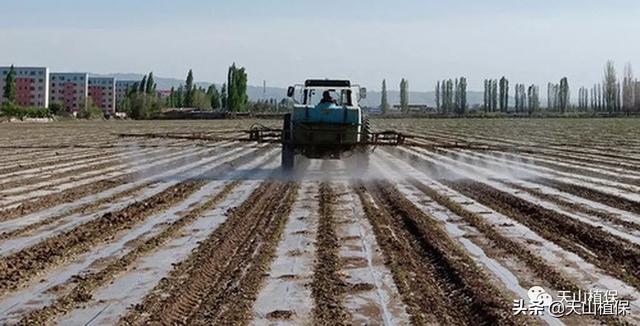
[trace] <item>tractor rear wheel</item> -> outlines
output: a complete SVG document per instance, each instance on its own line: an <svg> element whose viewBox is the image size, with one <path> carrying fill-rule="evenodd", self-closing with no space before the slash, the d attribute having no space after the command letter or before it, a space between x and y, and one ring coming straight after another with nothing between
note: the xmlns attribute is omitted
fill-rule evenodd
<svg viewBox="0 0 640 326"><path fill-rule="evenodd" d="M295 153L293 150L292 146L288 144L283 144L282 150L282 154L281 158L282 162L282 169L286 171L290 171L294 168L295 160Z"/></svg>
<svg viewBox="0 0 640 326"><path fill-rule="evenodd" d="M295 164L295 151L293 146L291 143L291 114L285 114L283 120L282 141L281 164L283 171L289 171L293 169Z"/></svg>
<svg viewBox="0 0 640 326"><path fill-rule="evenodd" d="M362 138L363 138L365 142L369 142L372 140L371 137L371 130L369 121L368 117L366 117L363 119L363 123Z"/></svg>

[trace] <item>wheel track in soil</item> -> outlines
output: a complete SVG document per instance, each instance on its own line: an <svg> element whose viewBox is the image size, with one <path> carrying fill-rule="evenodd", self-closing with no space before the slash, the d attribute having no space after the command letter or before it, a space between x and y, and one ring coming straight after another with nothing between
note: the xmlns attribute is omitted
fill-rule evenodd
<svg viewBox="0 0 640 326"><path fill-rule="evenodd" d="M77 176L67 176L66 178L56 179L50 182L43 182L39 184L34 182L27 182L23 185L0 192L1 207L6 210L22 202L32 200L52 194L95 182L117 178L124 176L135 175L135 173L142 173L151 169L158 169L165 164L171 164L177 160L182 158L193 157L200 157L206 150L201 149L189 150L190 149L175 153L175 152L153 160L148 159L140 161L137 166L130 164L121 169L108 168L102 171L90 172Z"/></svg>
<svg viewBox="0 0 640 326"><path fill-rule="evenodd" d="M447 150L436 150L428 152L422 151L417 151L418 153L429 156L433 159L440 160L439 156L452 160L456 164L484 168L483 166L489 165L499 170L515 171L516 175L525 173L533 175L532 178L540 177L541 178L551 178L555 177L567 180L573 183L588 184L594 186L602 186L617 191L636 193L640 191L637 186L620 184L616 182L611 182L611 178L603 179L599 179L581 175L569 174L555 170L550 170L549 168L527 165L526 163L514 162L513 167L498 160L492 159L488 160L474 153L462 152L458 152Z"/></svg>
<svg viewBox="0 0 640 326"><path fill-rule="evenodd" d="M539 278L557 290L569 290L575 292L581 291L585 294L589 289L581 286L548 262L537 253L531 251L523 244L513 240L508 236L501 235L495 224L491 224L481 214L470 211L463 207L464 203L459 203L440 193L416 178L408 177L407 182L421 192L460 217L487 237L498 248L502 249L503 253L523 262ZM440 175L447 175L448 179L461 180L465 177L456 174L452 171L442 171L442 168L429 162L420 161L430 169L426 172L420 172L428 175L436 169L440 171ZM601 322L612 325L624 325L629 324L619 318L608 316L597 316L594 318ZM397 162L385 156L380 156L390 167L394 167ZM414 167L418 162L414 156L409 156L409 160ZM443 180L438 180L440 184L447 185ZM465 193L457 192L463 195Z"/></svg>
<svg viewBox="0 0 640 326"><path fill-rule="evenodd" d="M113 154L110 152L99 152L101 153L90 154L82 156L72 156L76 153L69 154L70 157L59 158L54 160L46 161L38 161L31 163L27 163L23 164L19 163L16 163L17 165L0 169L0 176L24 170L31 169L39 168L51 165L53 163L69 163L74 162L78 160L85 159L91 159L100 158L108 156Z"/></svg>
<svg viewBox="0 0 640 326"><path fill-rule="evenodd" d="M73 157L72 161L61 161L62 158L54 161L49 161L50 163L45 166L29 169L24 169L8 174L0 175L0 182L5 183L19 178L39 176L43 173L49 175L74 169L79 166L99 163L113 160L123 156L130 155L162 153L163 149L141 149L133 147L107 153L102 157L83 159L82 156L87 155L80 152L73 152L79 158ZM32 163L42 162L43 158L34 158L31 162ZM174 149L171 149L170 152L178 152Z"/></svg>
<svg viewBox="0 0 640 326"><path fill-rule="evenodd" d="M545 186L557 189L568 194L570 194L607 206L625 211L633 212L638 209L634 201L615 195L564 182L551 181L559 186L555 187L549 184ZM449 169L423 159L419 156L421 153L408 152L400 152L399 155L407 156L407 159L414 164L420 165L426 168L436 179L440 177L454 176L456 178L464 179L465 177L457 174ZM569 205L553 201L559 205L589 214L620 225L627 225L633 228L635 224L608 214L604 214L593 209L585 207L580 208L580 205L574 204ZM535 190L528 187L525 191L520 185L514 185L514 189L522 190L536 197ZM542 181L547 180L544 178L537 178L535 179L525 180L531 183L545 185ZM513 183L493 177L487 179L502 183L511 187ZM392 153L398 153L395 149ZM559 188L564 186L564 190Z"/></svg>
<svg viewBox="0 0 640 326"><path fill-rule="evenodd" d="M96 245L106 242L117 233L125 230L140 222L149 216L165 209L182 200L205 184L201 181L188 181L173 186L158 194L144 201L133 204L122 210L105 214L100 218L91 221L58 235L44 240L35 245L1 258L0 263L0 296L17 288L48 269L74 257Z"/></svg>
<svg viewBox="0 0 640 326"><path fill-rule="evenodd" d="M350 325L351 316L343 304L347 289L347 285L339 274L342 265L339 253L340 245L336 230L336 224L335 209L336 195L328 182L322 182L319 189L319 212L318 229L316 241L316 260L313 273L313 279L311 283L312 295L315 304L312 312L315 325Z"/></svg>
<svg viewBox="0 0 640 326"><path fill-rule="evenodd" d="M151 171L160 170L164 171L182 166L186 159L195 160L199 160L215 154L227 147L214 148L210 151L201 152L196 154L183 156L173 159L169 162L151 166L141 171L135 171L112 179L102 180L92 183L81 185L64 190L60 192L29 199L21 202L19 206L7 209L0 209L0 222L16 218L42 210L53 207L61 203L66 203L116 187L127 183L134 179L139 175L143 175Z"/></svg>
<svg viewBox="0 0 640 326"><path fill-rule="evenodd" d="M609 154L601 152L596 153L588 151L568 148L563 148L561 149L550 147L550 145L540 145L524 144L516 142L514 144L518 147L512 151L516 153L521 152L533 154L539 154L567 159L579 159L588 162L597 162L606 165L618 167L618 162L624 163L625 167L638 171L640 171L640 167L635 166L636 162L640 161L640 158L630 158L626 156L614 154ZM505 139L498 139L489 137L475 136L476 139L498 143L504 143ZM447 133L448 135L458 139L458 141L464 141L464 136L456 134ZM584 156L574 156L566 155L566 152L578 154ZM620 160L615 162L607 161L606 158Z"/></svg>
<svg viewBox="0 0 640 326"><path fill-rule="evenodd" d="M135 164L141 164L146 161L153 160L158 160L180 155L181 154L176 152L168 153L155 152L153 153L146 152L144 153L126 153L119 155L113 155L107 160L101 160L97 162L88 162L75 165L62 172L54 172L42 177L28 177L28 181L24 177L0 184L0 192L7 194L16 194L16 192L10 191L14 188L40 184L44 184L43 186L30 188L22 192L17 192L17 194L41 189L57 185L66 182L65 178L74 177L72 181L77 181L96 176L96 175L109 173L124 169L131 167Z"/></svg>
<svg viewBox="0 0 640 326"><path fill-rule="evenodd" d="M563 199L556 195L551 194L547 194L539 190L514 183L496 179L491 181L500 182L508 186L519 190L546 201L551 202L577 212L595 216L603 220L631 229L640 231L640 224L619 218L614 214L609 213L603 210L598 210L576 203ZM572 193L574 195L592 200L599 203L603 203L603 201L597 200L593 200L596 198L588 198L577 193ZM616 199L623 199L619 197L616 197ZM562 190L564 192L568 191Z"/></svg>
<svg viewBox="0 0 640 326"><path fill-rule="evenodd" d="M586 293L588 289L579 285L535 253L522 244L503 235L497 230L496 225L488 222L480 214L472 212L466 209L460 204L441 194L434 189L416 179L410 178L408 182L421 192L442 206L454 213L485 236L490 242L491 251L496 253L496 250L501 250L497 253L501 258L508 259L513 259L521 262L527 266L537 278L548 284L557 291L572 291L574 294L579 292ZM600 316L593 317L604 323L611 325L620 325L625 323L614 317Z"/></svg>
<svg viewBox="0 0 640 326"><path fill-rule="evenodd" d="M0 296L19 287L50 268L65 262L99 244L110 241L116 234L129 228L143 221L148 217L164 210L183 200L206 184L205 180L199 180L195 177L172 186L142 201L134 203L118 211L106 213L101 217L89 221L64 232L45 239L30 247L0 258ZM246 163L269 149L266 147L259 150L247 153L225 164L213 168L201 174L209 176L214 175L221 175L237 165Z"/></svg>
<svg viewBox="0 0 640 326"><path fill-rule="evenodd" d="M100 207L104 205L109 204L134 195L149 187L152 183L149 182L135 187L131 189L120 192L100 200L95 201L69 211L40 220L42 221L35 222L13 230L0 233L0 243L5 240L25 235L41 227L55 223L55 222L67 217L78 214L92 214L99 210Z"/></svg>
<svg viewBox="0 0 640 326"><path fill-rule="evenodd" d="M251 318L251 308L268 268L297 193L298 184L268 181L256 188L247 200L238 207L229 211L229 216L187 259L183 261L148 294L143 301L118 322L123 325L162 324L247 324Z"/></svg>
<svg viewBox="0 0 640 326"><path fill-rule="evenodd" d="M640 272L637 268L640 264L640 246L631 243L602 230L554 211L540 207L540 206L494 188L485 184L467 179L460 181L440 181L445 185L521 223L540 235L544 238L557 244L561 247L574 253L615 277L625 281L636 288L640 288Z"/></svg>
<svg viewBox="0 0 640 326"><path fill-rule="evenodd" d="M135 171L132 173L143 173L143 178L132 183L128 182L99 190L95 193L87 196L81 196L75 199L60 203L50 203L47 207L37 208L33 211L5 220L0 219L0 223L5 224L4 229L10 231L2 233L10 233L17 231L18 234L26 232L40 226L44 226L75 214L90 214L99 210L101 205L109 204L136 191L143 191L145 185L152 186L165 178L170 178L178 176L185 173L184 166L179 164L177 160L175 164L164 171L159 171L159 169L152 166L150 170L145 170ZM189 169L199 169L212 162L202 162L200 155L194 164L189 164ZM224 159L229 156L229 153L221 154L216 154L217 151L208 153L217 159ZM12 224L21 224L19 219L26 218L32 220L19 227L12 226ZM54 197L45 197L48 198L56 198L56 195L50 195ZM4 239L5 235L0 235L0 238ZM262 151L261 148L256 151ZM3 212L0 212L1 217Z"/></svg>
<svg viewBox="0 0 640 326"><path fill-rule="evenodd" d="M190 210L177 220L168 225L162 232L153 237L148 239L131 251L99 271L76 277L74 288L51 304L41 309L31 312L20 321L19 325L30 325L51 323L57 317L70 311L79 305L88 301L92 298L94 291L117 278L122 273L128 270L140 257L147 255L173 238L187 225L195 221L204 213L212 209L225 199L240 183L240 181L233 181L228 183L212 198Z"/></svg>
<svg viewBox="0 0 640 326"><path fill-rule="evenodd" d="M567 193L601 203L606 205L637 214L640 214L640 202L635 201L611 194L606 193L595 189L590 189L586 187L567 183L545 178L539 178L528 181L551 187Z"/></svg>
<svg viewBox="0 0 640 326"><path fill-rule="evenodd" d="M615 168L623 167L635 171L640 171L640 168L633 162L625 161L626 157L617 156L612 158L621 159L624 161L616 161L614 162L606 159L610 156L604 155L606 156L599 155L592 152L578 152L579 155L566 155L566 150L555 149L542 146L534 146L519 144L519 143L515 146L521 147L503 152L506 154L523 154L521 153L539 155L567 160L576 160L587 163L607 166ZM449 141L453 140L450 138L445 138ZM498 142L494 138L492 142ZM465 140L459 139L456 141L463 141ZM456 135L456 137L460 137L460 135ZM499 141L504 143L504 140Z"/></svg>
<svg viewBox="0 0 640 326"><path fill-rule="evenodd" d="M110 207L102 208L103 205L118 205L120 201L126 203L135 200L134 195L139 192L143 192L149 187L160 185L160 187L169 187L158 183L158 178L151 176L152 180L135 185L130 188L115 192L109 196L85 203L75 208L59 213L54 213L47 217L31 223L26 223L19 227L4 226L5 232L0 233L0 243L8 239L25 235L42 227L57 223L57 227L64 226L65 224L72 223L70 220L65 223L62 219L69 218L80 218L97 213L101 211L109 211ZM220 155L216 159L223 160L230 155ZM170 177L178 175L183 172L178 171L168 176ZM211 163L211 162L204 164L199 164L194 168L198 168ZM144 199L151 195L143 195ZM112 211L118 208L113 206ZM226 164L233 164L232 161ZM245 155L250 155L250 153L245 153Z"/></svg>
<svg viewBox="0 0 640 326"><path fill-rule="evenodd" d="M375 181L364 184L359 182L355 188L373 228L378 242L382 248L388 265L394 274L394 279L406 303L413 322L417 324L429 324L433 323L452 324L520 324L528 320L523 317L514 316L510 310L511 302L498 289L487 283L483 272L460 246L453 242L439 224L432 218L424 213L397 191L393 185L387 181Z"/></svg>
<svg viewBox="0 0 640 326"><path fill-rule="evenodd" d="M508 153L508 158L504 159L514 162L521 160L528 164L532 164L563 172L577 174L590 177L608 180L613 180L617 182L636 186L640 186L640 179L621 176L619 171L612 171L607 169L603 170L605 173L592 170L605 167L601 166L598 167L594 166L586 166L570 162L554 160L549 157L541 158L537 157L517 156ZM486 155L499 159L496 155L488 154ZM566 166L566 164L572 164L572 166Z"/></svg>

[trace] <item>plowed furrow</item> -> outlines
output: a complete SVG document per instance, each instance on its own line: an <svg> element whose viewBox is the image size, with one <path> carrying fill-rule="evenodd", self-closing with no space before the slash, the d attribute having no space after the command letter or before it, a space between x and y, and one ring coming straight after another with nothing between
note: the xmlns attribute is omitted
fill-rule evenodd
<svg viewBox="0 0 640 326"><path fill-rule="evenodd" d="M93 293L97 288L110 282L116 278L121 273L125 271L139 258L148 254L166 243L173 238L187 225L193 222L197 219L204 213L212 209L227 197L227 195L241 182L235 181L229 183L212 198L194 208L180 218L169 225L159 234L149 239L119 259L113 262L101 270L78 278L75 287L67 294L59 298L52 304L42 309L31 313L19 322L24 325L43 324L51 321L56 317L63 314L92 297Z"/></svg>
<svg viewBox="0 0 640 326"><path fill-rule="evenodd" d="M98 153L80 156L69 155L72 157L62 157L55 160L50 161L46 161L25 163L21 163L14 166L0 169L0 175L11 173L24 170L37 168L50 166L52 164L59 164L63 163L72 162L82 159L89 159L100 158L108 156L114 153L107 151Z"/></svg>
<svg viewBox="0 0 640 326"><path fill-rule="evenodd" d="M640 224L619 218L615 215L602 210L596 210L581 204L562 199L558 196L545 193L539 190L527 187L515 183L500 181L511 187L528 193L543 200L554 203L560 206L565 207L571 210L582 213L595 216L603 220L632 229L639 230L640 232Z"/></svg>
<svg viewBox="0 0 640 326"><path fill-rule="evenodd" d="M104 205L116 202L120 200L134 195L144 189L150 186L150 183L145 183L135 187L115 194L106 198L94 201L81 206L66 212L58 214L10 231L0 233L0 241L24 235L46 225L52 224L64 218L77 214L83 214L88 215L96 212Z"/></svg>
<svg viewBox="0 0 640 326"><path fill-rule="evenodd" d="M480 215L466 210L463 206L446 196L442 195L432 188L422 183L415 179L410 179L410 183L439 204L447 208L465 220L469 224L477 229L491 240L495 245L524 262L535 272L537 276L546 281L557 289L568 289L576 291L580 288L572 281L571 281L540 257L531 253L526 247L515 241L501 234L493 225L489 223Z"/></svg>
<svg viewBox="0 0 640 326"><path fill-rule="evenodd" d="M80 198L100 192L123 184L129 181L129 179L125 177L118 178L107 180L101 180L94 183L86 184L75 187L56 193L40 197L22 202L19 206L14 207L7 209L0 210L0 221L4 221L12 219L58 205L61 203L71 202Z"/></svg>
<svg viewBox="0 0 640 326"><path fill-rule="evenodd" d="M545 178L530 180L533 182L539 183L559 190L565 192L597 202L613 207L632 212L636 214L640 214L640 202L636 202L622 197L610 194L594 189L572 184L557 181Z"/></svg>
<svg viewBox="0 0 640 326"><path fill-rule="evenodd" d="M67 182L71 180L75 182L97 176L124 170L132 166L142 164L150 161L170 158L180 155L180 153L169 153L164 155L160 153L150 154L152 153L145 153L126 155L124 154L116 155L107 160L102 159L95 162L88 162L75 165L61 171L57 171L40 176L19 177L11 181L0 184L0 190L5 195L14 195L47 188L53 186ZM11 188L19 188L16 192Z"/></svg>
<svg viewBox="0 0 640 326"><path fill-rule="evenodd" d="M528 164L533 164L558 171L592 177L606 180L610 180L622 183L633 185L640 186L640 179L621 176L619 172L605 169L601 166L596 166L602 171L598 171L596 167L577 163L569 161L561 161L554 157L545 157L541 159L537 157L522 156L518 156L511 154L507 154L505 160L512 162L521 162L523 161ZM495 154L486 154L486 156L490 156L499 159Z"/></svg>
<svg viewBox="0 0 640 326"><path fill-rule="evenodd" d="M235 209L230 211L227 220L214 231L209 238L198 247L189 258L182 262L145 298L143 302L122 319L121 324L145 324L150 323L173 324L191 324L197 322L213 323L214 320L222 320L233 315L240 315L246 321L249 317L250 302L257 293L256 281L268 266L269 261L287 217L296 193L296 186L290 183L268 182L258 187L244 203ZM238 299L239 292L249 296ZM254 287L256 294L250 293Z"/></svg>
<svg viewBox="0 0 640 326"><path fill-rule="evenodd" d="M510 302L498 289L486 282L487 277L462 248L451 240L435 219L425 214L398 192L390 182L374 182L366 185L359 185L356 190L363 204L365 211L373 226L378 242L381 246L388 264L394 275L394 279L407 305L413 322L417 324L437 323L446 324L518 324L523 321L514 317L510 311ZM373 202L368 198L367 193L373 198Z"/></svg>
<svg viewBox="0 0 640 326"><path fill-rule="evenodd" d="M640 246L631 243L592 226L551 210L546 209L522 199L480 183L471 181L444 181L448 186L509 217L525 225L543 237L578 255L611 274L628 282L636 287L640 287L640 270L636 267L640 265Z"/></svg>
<svg viewBox="0 0 640 326"><path fill-rule="evenodd" d="M81 225L71 230L45 240L35 245L0 259L0 295L16 288L47 269L66 260L70 259L94 246L107 241L119 232L127 229L140 222L152 214L163 210L184 199L204 185L204 181L187 181L171 187L162 192L143 201L131 205L119 211L107 213L100 218Z"/></svg>
<svg viewBox="0 0 640 326"><path fill-rule="evenodd" d="M3 221L15 218L41 210L55 206L61 203L71 202L86 196L96 194L104 190L116 187L124 184L133 180L139 175L152 174L180 167L185 164L185 160L190 158L185 157L179 157L166 163L154 165L147 168L143 171L136 171L113 179L105 180L101 180L91 183L81 185L67 189L61 192L51 194L24 201L18 206L0 211L0 221ZM190 159L196 161L207 156L216 154L213 152L205 152L194 155Z"/></svg>
<svg viewBox="0 0 640 326"><path fill-rule="evenodd" d="M351 317L349 313L342 303L346 292L346 283L340 278L341 263L339 255L340 245L336 231L335 203L336 199L336 195L331 188L328 183L322 183L320 187L319 216L319 221L317 237L317 254L313 277L313 282L311 283L312 293L315 303L313 311L314 324L319 325L343 325L350 324Z"/></svg>

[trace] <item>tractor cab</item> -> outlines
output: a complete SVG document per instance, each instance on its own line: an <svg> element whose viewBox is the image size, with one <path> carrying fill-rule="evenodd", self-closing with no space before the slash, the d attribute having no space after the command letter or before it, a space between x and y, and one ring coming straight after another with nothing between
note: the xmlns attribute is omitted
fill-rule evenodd
<svg viewBox="0 0 640 326"><path fill-rule="evenodd" d="M358 87L357 85L352 86L349 80L307 80L304 85L297 85L289 88L288 95L294 100L294 109L292 113L292 121L306 123L330 123L356 125L362 123L362 115L358 103L360 99L366 97L366 89Z"/></svg>

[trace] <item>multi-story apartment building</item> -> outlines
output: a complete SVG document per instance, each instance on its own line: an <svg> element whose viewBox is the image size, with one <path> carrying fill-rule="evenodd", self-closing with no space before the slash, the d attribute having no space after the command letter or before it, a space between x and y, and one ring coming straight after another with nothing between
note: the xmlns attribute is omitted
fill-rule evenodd
<svg viewBox="0 0 640 326"><path fill-rule="evenodd" d="M25 106L48 107L49 103L49 69L45 67L14 67L16 74L16 104L20 106ZM10 70L10 67L0 67L0 104L8 101L3 97L6 77Z"/></svg>
<svg viewBox="0 0 640 326"><path fill-rule="evenodd" d="M115 87L116 83L114 78L110 77L89 77L88 90L89 95L92 99L96 106L100 108L107 114L113 114L117 111L115 109L116 99L116 92Z"/></svg>
<svg viewBox="0 0 640 326"><path fill-rule="evenodd" d="M50 103L60 103L64 106L65 110L72 113L76 113L87 107L89 78L87 73L50 73Z"/></svg>

